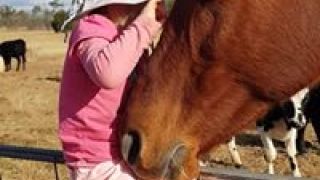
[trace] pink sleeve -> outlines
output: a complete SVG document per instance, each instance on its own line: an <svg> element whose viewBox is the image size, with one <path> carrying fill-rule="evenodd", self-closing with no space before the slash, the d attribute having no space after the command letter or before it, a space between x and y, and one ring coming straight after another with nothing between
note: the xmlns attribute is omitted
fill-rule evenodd
<svg viewBox="0 0 320 180"><path fill-rule="evenodd" d="M110 42L102 38L92 38L82 41L77 48L76 52L86 71L94 83L103 88L115 88L126 80L136 65L140 57L144 51L149 45L153 37L158 31L161 25L157 22L140 16L125 30L117 37L114 41Z"/></svg>

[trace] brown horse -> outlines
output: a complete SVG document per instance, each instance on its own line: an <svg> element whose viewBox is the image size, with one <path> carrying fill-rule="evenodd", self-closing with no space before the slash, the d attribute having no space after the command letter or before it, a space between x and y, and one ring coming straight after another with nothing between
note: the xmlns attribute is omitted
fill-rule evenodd
<svg viewBox="0 0 320 180"><path fill-rule="evenodd" d="M165 26L163 35L159 45L151 59L145 62L144 67L139 72L139 76L126 105L127 109L126 120L122 142L122 151L124 157L138 176L143 179L169 179L190 180L200 175L197 160L198 155L205 152L210 148L224 142L232 136L260 117L276 102L285 100L304 87L317 83L320 77L320 0L177 0L170 16Z"/></svg>

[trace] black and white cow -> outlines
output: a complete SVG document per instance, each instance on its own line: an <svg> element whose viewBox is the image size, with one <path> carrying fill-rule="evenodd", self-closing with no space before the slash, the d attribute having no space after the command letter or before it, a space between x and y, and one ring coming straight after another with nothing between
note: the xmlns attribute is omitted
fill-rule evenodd
<svg viewBox="0 0 320 180"><path fill-rule="evenodd" d="M265 158L268 164L268 171L270 174L274 174L274 167L273 163L276 157L277 153L272 141L273 137L275 139L283 140L285 143L291 168L294 176L298 177L302 175L299 170L296 158L297 152L302 153L306 153L306 147L304 139L304 135L307 124L309 121L311 122L319 143L320 141L320 84L311 89L307 88L300 91L287 101L281 104L278 104L273 108L261 119L257 121L257 129L261 136L261 138L265 151ZM233 161L236 167L241 167L242 165L240 155L235 142L235 137L233 137L227 144ZM203 161L199 161L200 166L206 166L208 162Z"/></svg>
<svg viewBox="0 0 320 180"><path fill-rule="evenodd" d="M261 138L265 151L265 158L268 164L268 174L274 174L274 161L276 158L277 152L271 139L278 139L284 141L290 164L291 169L294 177L301 177L301 175L296 157L297 153L297 148L296 143L298 130L305 127L307 123L306 117L304 111L307 103L309 99L309 89L305 88L293 96L289 100L282 104L277 105L265 115L266 116L257 122L257 129L261 136Z"/></svg>
<svg viewBox="0 0 320 180"><path fill-rule="evenodd" d="M314 108L318 108L320 110L320 106L315 106L315 104L310 104L309 102L310 100L309 89L305 88L293 96L287 101L281 104L278 104L271 109L263 118L257 121L257 130L261 137L265 152L265 158L268 164L268 174L274 174L274 161L276 158L277 152L273 143L272 139L284 140L291 168L295 177L300 177L301 175L296 158L297 152L297 148L296 143L299 143L299 145L304 145L303 134L305 132L300 132L302 138L297 140L297 132L301 129L305 129L307 122L307 117L305 113L307 111L309 115L314 115L309 112L312 111L320 116L320 111L314 112ZM233 137L227 144L230 153L233 161L236 167L242 166L242 164L240 156L236 146L235 137ZM319 90L317 94L318 100L313 102L320 105L320 85ZM208 162L200 161L200 166L206 166ZM312 123L318 125L320 124L320 123ZM317 118L320 118L318 115Z"/></svg>
<svg viewBox="0 0 320 180"><path fill-rule="evenodd" d="M22 69L25 70L26 68L26 47L26 43L25 41L21 39L16 39L18 40L6 41L1 43L0 46L0 54L3 58L5 66L5 71L7 71L11 70L11 60L12 58L16 58L18 62L17 64L16 71L19 71L21 63L22 60Z"/></svg>

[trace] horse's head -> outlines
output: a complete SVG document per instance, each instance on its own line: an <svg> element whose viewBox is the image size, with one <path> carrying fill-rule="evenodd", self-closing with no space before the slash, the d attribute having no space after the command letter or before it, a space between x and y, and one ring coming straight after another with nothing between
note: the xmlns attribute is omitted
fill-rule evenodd
<svg viewBox="0 0 320 180"><path fill-rule="evenodd" d="M192 129L185 125L190 123L196 126L203 126L198 123L198 115L192 115L190 110L202 107L194 107L192 100L199 89L204 87L205 83L201 84L200 78L207 75L201 74L213 63L209 60L211 55L211 45L208 39L215 23L213 11L208 10L205 5L193 0L177 0L177 3L173 9L173 13L167 23L163 38L160 43L159 49L155 53L152 59L148 60L146 69L141 72L137 83L135 89L131 94L128 106L135 107L128 110L126 133L123 138L123 154L136 171L137 174L152 179L161 177L172 178L179 175L181 173L189 179L197 175L192 171L180 168L186 163L197 164L197 159L187 159L196 156L199 149L198 138L199 133L196 129ZM197 30L200 25L205 32ZM149 157L141 157L142 153ZM209 42L202 45L203 41ZM168 54L172 57L165 58ZM199 51L200 45L202 49Z"/></svg>
<svg viewBox="0 0 320 180"><path fill-rule="evenodd" d="M145 179L157 179L161 178L189 180L198 176L197 156L211 147L223 142L265 113L273 102L286 99L311 81L317 76L320 65L319 61L311 57L318 57L320 51L315 43L320 42L319 36L308 36L309 33L318 35L319 24L317 18L311 18L315 14L320 17L315 7L319 7L320 2L316 0L310 0L306 3L296 0L271 0L267 1L237 0L177 0L170 16L165 26L163 35L157 48L150 60L146 61L141 71L127 103L126 121L122 138L122 153L125 159L137 175ZM307 67L298 64L302 62L306 63L312 59L316 63ZM309 50L303 47L308 44Z"/></svg>

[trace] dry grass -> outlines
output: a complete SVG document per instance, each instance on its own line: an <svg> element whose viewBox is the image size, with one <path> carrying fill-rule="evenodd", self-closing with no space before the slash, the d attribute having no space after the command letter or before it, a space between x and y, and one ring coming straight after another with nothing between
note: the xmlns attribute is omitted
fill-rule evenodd
<svg viewBox="0 0 320 180"><path fill-rule="evenodd" d="M27 71L23 72L18 72L0 73L0 144L5 144L55 149L60 149L60 145L57 137L57 102L59 83L54 80L61 75L61 73L66 46L63 42L63 34L58 35L51 32L43 31L8 31L0 30L0 40L23 38L27 41L28 47L28 56ZM11 159L0 158L0 173L4 180L39 180L54 179L53 165L49 164ZM259 141L257 137L251 136L247 137L245 136L240 138L240 151L244 165L249 169L256 172L263 172L266 167ZM306 155L298 158L303 174L307 176L316 176L320 177L320 161L319 150L315 142L316 141L312 129L309 128L307 135L307 140L313 144L314 148ZM231 160L225 146L222 146L213 152L214 166L218 166L231 164ZM276 169L277 173L286 174L290 174L290 172L284 151L279 152L280 157L276 162ZM67 172L65 166L59 166L61 179L67 179Z"/></svg>
<svg viewBox="0 0 320 180"><path fill-rule="evenodd" d="M61 72L66 45L63 42L63 34L58 35L51 32L43 31L5 31L1 30L0 35L0 41L11 39L22 38L26 40L28 48L27 57L27 71L23 72L18 72L12 71L8 73L0 73L0 144L8 144L12 145L36 147L56 149L61 149L56 135L57 127L57 101L59 82L47 80L60 76ZM54 179L53 165L34 162L0 158L0 173L4 180L19 179L23 180L46 179ZM59 168L63 179L66 179L66 169L61 165ZM16 62L14 59L13 64L13 70Z"/></svg>

